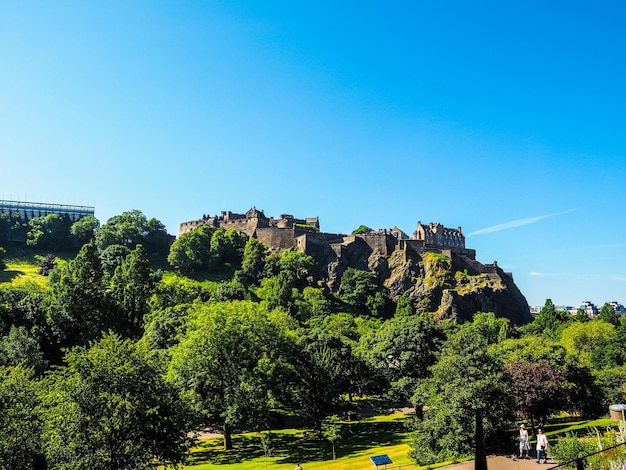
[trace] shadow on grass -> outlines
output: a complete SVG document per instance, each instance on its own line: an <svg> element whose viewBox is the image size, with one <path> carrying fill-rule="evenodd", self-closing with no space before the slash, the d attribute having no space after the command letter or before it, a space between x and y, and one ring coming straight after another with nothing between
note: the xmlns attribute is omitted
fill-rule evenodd
<svg viewBox="0 0 626 470"><path fill-rule="evenodd" d="M573 433L579 436L582 436L588 434L590 428L596 427L604 431L613 424L609 423L604 423L598 424L598 419L582 419L578 418L570 421L569 422L563 421L551 424L550 423L544 426L545 431L550 434L556 434L565 431L568 433Z"/></svg>
<svg viewBox="0 0 626 470"><path fill-rule="evenodd" d="M9 283L14 279L23 273L21 271L7 270L5 271L0 271L0 282L4 282Z"/></svg>
<svg viewBox="0 0 626 470"><path fill-rule="evenodd" d="M365 420L355 423L346 423L342 429L343 439L335 444L337 457L364 452L374 447L380 447L396 445L401 443L405 440L407 432L402 420L391 422L375 423ZM276 459L276 463L286 463L296 461L318 461L332 458L332 446L327 440L318 438L313 432L288 430L271 433L271 455ZM233 435L233 449L228 451L223 450L223 439L213 439L201 442L191 454L188 461L188 465L198 465L206 463L215 464L239 464L249 460L264 457L264 452L258 433Z"/></svg>

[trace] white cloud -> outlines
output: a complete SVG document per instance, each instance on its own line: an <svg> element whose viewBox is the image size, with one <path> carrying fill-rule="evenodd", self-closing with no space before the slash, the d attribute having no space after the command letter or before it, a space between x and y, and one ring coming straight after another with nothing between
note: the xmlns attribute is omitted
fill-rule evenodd
<svg viewBox="0 0 626 470"><path fill-rule="evenodd" d="M578 209L572 209L556 213L539 216L516 220L502 224L497 225L482 229L471 233L465 236L467 237L475 235L479 235L496 232L503 230L514 228L526 225L532 224L543 219L572 212Z"/></svg>

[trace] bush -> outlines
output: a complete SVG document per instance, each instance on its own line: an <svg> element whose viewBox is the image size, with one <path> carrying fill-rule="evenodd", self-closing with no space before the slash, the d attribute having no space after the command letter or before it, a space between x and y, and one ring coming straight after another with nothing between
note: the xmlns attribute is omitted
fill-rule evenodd
<svg viewBox="0 0 626 470"><path fill-rule="evenodd" d="M617 448L600 452L616 445L623 441L614 430L609 430L602 435L594 428L593 432L590 431L587 436L580 438L571 433L560 439L551 452L553 458L560 462L572 461L580 457L598 452L598 453L585 459L585 468L592 469L603 470L609 468L613 468L616 462L624 462L626 459L626 447L622 446Z"/></svg>
<svg viewBox="0 0 626 470"><path fill-rule="evenodd" d="M575 460L577 458L597 451L597 442L588 437L584 438L578 438L574 433L568 433L566 436L559 439L558 444L552 447L551 454L554 459L560 462Z"/></svg>
<svg viewBox="0 0 626 470"><path fill-rule="evenodd" d="M39 268L38 271L39 275L48 276L51 271L56 267L56 257L52 254L47 254L38 264Z"/></svg>

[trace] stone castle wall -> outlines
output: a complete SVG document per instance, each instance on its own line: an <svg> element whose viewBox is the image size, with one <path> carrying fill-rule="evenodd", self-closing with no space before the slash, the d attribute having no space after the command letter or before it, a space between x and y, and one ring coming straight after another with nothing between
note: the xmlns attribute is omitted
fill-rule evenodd
<svg viewBox="0 0 626 470"><path fill-rule="evenodd" d="M262 243L269 248L282 250L289 249L296 249L296 230L292 228L265 227L256 229L256 238Z"/></svg>
<svg viewBox="0 0 626 470"><path fill-rule="evenodd" d="M398 227L366 233L350 235L325 233L319 231L319 218L296 219L293 215L283 214L277 219L266 217L263 212L253 207L245 214L236 214L229 211L223 211L220 216L204 216L199 220L180 223L179 236L203 225L217 228L232 229L256 238L269 248L278 250L293 249L309 254L327 257L334 253L335 257L340 257L351 246L357 243L365 243L372 252L389 255L396 250L407 250L419 252L431 251L449 254L456 253L475 261L475 250L465 248L465 238L460 227L453 229L445 227L439 223L424 225L419 222L413 235L410 239Z"/></svg>

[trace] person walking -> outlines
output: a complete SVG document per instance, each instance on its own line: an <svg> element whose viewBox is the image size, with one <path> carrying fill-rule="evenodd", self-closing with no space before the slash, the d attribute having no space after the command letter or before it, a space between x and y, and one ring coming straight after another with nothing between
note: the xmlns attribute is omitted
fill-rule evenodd
<svg viewBox="0 0 626 470"><path fill-rule="evenodd" d="M546 435L542 431L542 429L538 429L537 434L537 442L536 446L537 454L537 463L540 463L541 458L544 457L544 464L547 463L547 452L548 440Z"/></svg>
<svg viewBox="0 0 626 470"><path fill-rule="evenodd" d="M520 424L520 432L519 455L519 459L529 459L529 453L530 449L529 436L524 424Z"/></svg>

